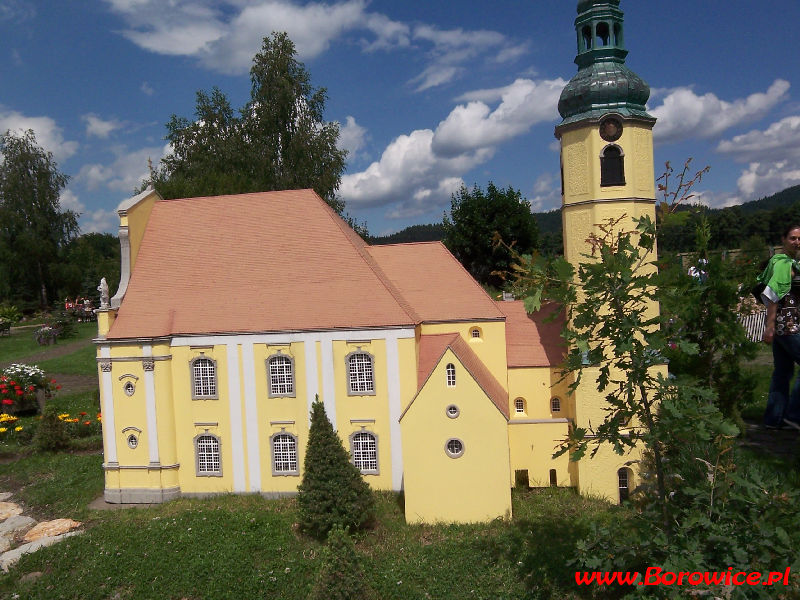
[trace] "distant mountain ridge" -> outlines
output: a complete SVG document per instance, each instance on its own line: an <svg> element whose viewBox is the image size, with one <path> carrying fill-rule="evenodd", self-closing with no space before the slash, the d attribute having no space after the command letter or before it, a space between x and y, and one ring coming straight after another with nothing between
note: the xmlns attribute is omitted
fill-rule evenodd
<svg viewBox="0 0 800 600"><path fill-rule="evenodd" d="M800 184L785 189L770 196L738 205L724 208L706 209L709 214L714 216L713 222L725 213L734 213L750 216L760 212L766 217L767 214L780 209L787 209L800 202ZM441 241L444 236L444 229L442 223L430 223L432 224L413 225L390 235L384 236L370 237L370 243L376 245L429 241ZM561 215L560 208L545 212L534 213L539 227L540 239L544 246L552 245L554 249L560 242L562 230Z"/></svg>

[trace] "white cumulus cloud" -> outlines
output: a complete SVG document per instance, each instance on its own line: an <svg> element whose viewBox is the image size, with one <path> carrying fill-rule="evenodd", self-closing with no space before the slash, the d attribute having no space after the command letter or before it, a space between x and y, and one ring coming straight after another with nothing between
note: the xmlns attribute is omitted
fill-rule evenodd
<svg viewBox="0 0 800 600"><path fill-rule="evenodd" d="M526 132L537 123L555 120L557 116L556 105L564 80L537 82L521 79L508 86L491 91L482 90L483 97L501 99L495 109L477 100L458 106L434 129L421 129L398 137L387 146L379 160L374 162L361 172L344 175L339 193L351 205L364 207L392 205L388 217L408 217L437 212L448 206L450 195L463 184L462 176L472 168L489 160L494 154L498 145Z"/></svg>
<svg viewBox="0 0 800 600"><path fill-rule="evenodd" d="M340 132L337 147L342 150L346 150L350 159L354 158L357 154L365 145L367 136L367 129L359 125L353 116L348 116L344 125L340 125Z"/></svg>
<svg viewBox="0 0 800 600"><path fill-rule="evenodd" d="M653 132L656 142L669 142L692 138L714 138L730 128L762 117L777 104L787 98L790 85L788 81L777 79L765 92L752 94L747 97L729 102L721 99L711 92L700 96L688 88L680 88L672 90L665 96L661 105L649 111L658 120Z"/></svg>
<svg viewBox="0 0 800 600"><path fill-rule="evenodd" d="M82 117L82 119L86 124L86 133L87 137L91 137L108 138L113 131L122 127L122 123L115 119L105 120L94 114L87 114Z"/></svg>
<svg viewBox="0 0 800 600"><path fill-rule="evenodd" d="M112 190L121 191L130 194L149 176L148 159L155 167L168 150L168 147L147 147L132 151L124 147L115 147L110 150L117 158L110 164L101 164L97 163L84 165L79 172L77 180L84 182L87 188L92 191L102 186Z"/></svg>
<svg viewBox="0 0 800 600"><path fill-rule="evenodd" d="M45 116L32 117L0 106L0 134L8 130L16 134L30 129L34 131L37 144L46 150L52 153L57 162L61 162L73 155L78 150L78 142L65 140L61 129L52 118Z"/></svg>

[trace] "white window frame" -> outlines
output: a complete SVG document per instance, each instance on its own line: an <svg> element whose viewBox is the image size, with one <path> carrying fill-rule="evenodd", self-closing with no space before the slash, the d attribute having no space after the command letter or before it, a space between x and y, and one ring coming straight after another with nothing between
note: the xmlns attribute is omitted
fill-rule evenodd
<svg viewBox="0 0 800 600"><path fill-rule="evenodd" d="M272 435L270 438L272 473L273 476L299 476L298 442L297 436L285 431L281 431ZM289 439L291 443L287 443ZM282 468L285 466L289 468Z"/></svg>
<svg viewBox="0 0 800 600"><path fill-rule="evenodd" d="M362 430L352 433L349 438L352 462L362 474L379 475L378 435L371 431ZM364 444L372 444L374 448L363 448Z"/></svg>
<svg viewBox="0 0 800 600"><path fill-rule="evenodd" d="M196 474L197 477L222 477L222 469L221 444L219 436L207 432L196 435L194 439ZM205 447L206 443L211 447Z"/></svg>
<svg viewBox="0 0 800 600"><path fill-rule="evenodd" d="M456 371L454 363L448 363L446 366L446 383L447 387L456 387Z"/></svg>
<svg viewBox="0 0 800 600"><path fill-rule="evenodd" d="M455 459L459 458L463 456L465 450L465 446L463 440L456 438L450 438L445 442L444 449L446 454L451 458ZM455 444L460 444L460 449L455 449Z"/></svg>
<svg viewBox="0 0 800 600"><path fill-rule="evenodd" d="M218 399L217 371L217 365L215 360L205 355L202 355L191 360L190 365L191 383L192 399ZM196 364L201 361L208 361L210 366L207 373L203 373Z"/></svg>
<svg viewBox="0 0 800 600"><path fill-rule="evenodd" d="M345 362L347 377L347 385L348 395L355 396L375 395L375 379L374 356L366 351L361 350L357 350L346 355Z"/></svg>
<svg viewBox="0 0 800 600"><path fill-rule="evenodd" d="M294 358L280 352L270 356L266 361L268 385L268 397L272 398L279 397L296 397L295 381ZM288 361L288 373L286 371L273 373L273 366L280 364L285 365ZM281 377L285 378L288 374L288 384L284 381L280 381Z"/></svg>
<svg viewBox="0 0 800 600"><path fill-rule="evenodd" d="M514 402L515 414L526 414L526 403L525 399L521 397L517 397Z"/></svg>
<svg viewBox="0 0 800 600"><path fill-rule="evenodd" d="M551 398L551 412L556 413L560 413L561 411L561 402L560 398L556 397L552 397L554 398Z"/></svg>

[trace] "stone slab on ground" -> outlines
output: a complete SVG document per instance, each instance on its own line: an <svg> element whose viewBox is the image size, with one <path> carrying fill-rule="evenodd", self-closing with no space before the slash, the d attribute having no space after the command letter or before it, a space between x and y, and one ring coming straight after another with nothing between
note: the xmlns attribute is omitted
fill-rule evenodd
<svg viewBox="0 0 800 600"><path fill-rule="evenodd" d="M0 523L0 537L10 537L31 528L36 524L36 520L31 517L22 515L15 515Z"/></svg>
<svg viewBox="0 0 800 600"><path fill-rule="evenodd" d="M12 495L11 492L0 492L0 502L4 502L10 499Z"/></svg>
<svg viewBox="0 0 800 600"><path fill-rule="evenodd" d="M0 567L4 572L8 572L9 568L15 564L22 555L34 552L44 547L50 546L63 540L69 537L82 534L82 531L71 531L57 536L49 537L43 537L35 541L28 543L6 552L0 555Z"/></svg>
<svg viewBox="0 0 800 600"><path fill-rule="evenodd" d="M23 538L22 542L32 542L45 537L55 537L72 530L82 525L82 523L69 519L61 519L42 522L30 529Z"/></svg>
<svg viewBox="0 0 800 600"><path fill-rule="evenodd" d="M3 521L13 516L19 515L23 512L21 507L17 504L12 502L0 502L0 521Z"/></svg>

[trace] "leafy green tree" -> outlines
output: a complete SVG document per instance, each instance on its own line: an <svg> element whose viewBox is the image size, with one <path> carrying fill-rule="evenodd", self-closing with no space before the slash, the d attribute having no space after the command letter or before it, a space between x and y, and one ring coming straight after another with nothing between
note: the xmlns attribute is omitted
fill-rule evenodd
<svg viewBox="0 0 800 600"><path fill-rule="evenodd" d="M308 445L304 462L304 472L298 495L301 528L312 536L323 540L334 526L356 530L366 527L373 520L374 500L371 491L358 470L351 462L348 454L326 415L324 405L317 399L312 406Z"/></svg>
<svg viewBox="0 0 800 600"><path fill-rule="evenodd" d="M521 192L510 187L501 190L490 181L485 192L476 185L470 190L464 186L452 196L450 216L444 215L445 245L478 282L500 288L505 280L503 274L511 269L513 255L508 246L520 253L528 253L538 246L538 227L528 201L522 198ZM504 244L496 243L499 238Z"/></svg>
<svg viewBox="0 0 800 600"><path fill-rule="evenodd" d="M115 294L120 275L120 250L119 241L116 236L105 233L86 233L72 240L64 249L64 263L59 271L58 282L60 298L81 296L94 299L97 306L98 293L96 289L98 284L104 276L107 280L111 297Z"/></svg>
<svg viewBox="0 0 800 600"><path fill-rule="evenodd" d="M18 134L8 131L0 136L0 154L3 160L0 164L0 272L0 278L4 283L0 293L3 297L37 303L43 308L48 306L48 291L54 292L54 279L62 251L78 232L77 215L71 211L62 209L59 202L59 194L68 181L68 176L60 172L51 153L38 146L32 129Z"/></svg>
<svg viewBox="0 0 800 600"><path fill-rule="evenodd" d="M327 544L322 553L322 564L314 586L308 600L350 600L355 598L369 600L376 597L374 592L367 583L362 565L352 540L347 531L336 524L328 533Z"/></svg>
<svg viewBox="0 0 800 600"><path fill-rule="evenodd" d="M340 214L345 204L335 196L345 167L346 151L336 148L340 128L337 123L324 121L326 89L312 87L310 73L296 58L295 46L286 33L274 33L264 39L261 51L255 55L250 73L252 86L249 102L237 113L224 93L215 87L210 94L198 91L194 120L173 115L166 127L173 152L163 159L159 168L152 170L149 182L166 198L186 197L289 189L312 188Z"/></svg>

